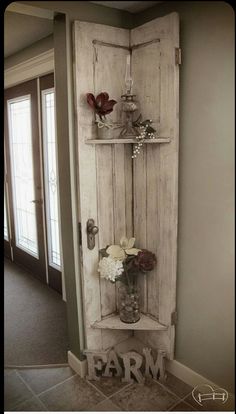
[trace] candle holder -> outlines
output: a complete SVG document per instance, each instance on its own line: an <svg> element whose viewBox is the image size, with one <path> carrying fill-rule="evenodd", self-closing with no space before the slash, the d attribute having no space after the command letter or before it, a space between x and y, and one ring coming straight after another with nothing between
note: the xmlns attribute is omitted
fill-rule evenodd
<svg viewBox="0 0 236 414"><path fill-rule="evenodd" d="M133 125L133 116L134 112L138 109L138 107L134 99L135 95L132 94L128 92L127 93L121 96L123 102L122 106L122 110L124 113L125 118L124 127L121 132L120 135L121 138L127 137L131 138L135 137L140 134L139 133L138 129Z"/></svg>

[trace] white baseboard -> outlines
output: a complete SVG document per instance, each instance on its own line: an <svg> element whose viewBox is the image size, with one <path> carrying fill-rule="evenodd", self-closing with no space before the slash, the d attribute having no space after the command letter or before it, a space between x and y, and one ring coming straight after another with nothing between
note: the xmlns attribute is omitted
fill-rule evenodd
<svg viewBox="0 0 236 414"><path fill-rule="evenodd" d="M81 377L84 378L87 374L87 360L80 361L71 351L68 351L68 363L73 370Z"/></svg>

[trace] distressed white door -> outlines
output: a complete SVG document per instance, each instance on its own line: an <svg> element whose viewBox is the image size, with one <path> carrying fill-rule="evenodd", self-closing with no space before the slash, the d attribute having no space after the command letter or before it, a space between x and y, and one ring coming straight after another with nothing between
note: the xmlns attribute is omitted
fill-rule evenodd
<svg viewBox="0 0 236 414"><path fill-rule="evenodd" d="M78 175L79 194L78 207L81 221L82 239L81 255L82 267L84 312L86 343L87 349L105 349L129 338L132 334L132 330L96 329L90 327L94 322L107 317L116 311L117 295L116 286L107 281L100 280L97 271L99 256L99 250L109 244L118 243L123 235L136 237L138 247L146 248L156 253L158 261L156 270L139 280L142 291L142 311L157 319L167 327L166 331L156 332L143 330L135 333L135 337L148 345L165 349L169 357L173 357L174 335L174 327L171 323L171 315L175 308L176 256L177 238L178 114L178 66L175 61L175 50L179 45L178 35L179 31L178 15L173 13L165 17L156 19L131 31L97 24L82 22L74 22L74 53L75 109L77 121ZM120 97L125 91L126 56L131 53L132 74L134 82L133 91L136 93L143 119L152 118L158 136L171 139L170 143L146 145L136 160L132 160L132 144L87 145L86 140L96 138L93 113L86 101L86 93L90 92L96 95L101 92L108 92L111 98L119 101L111 115L114 121L121 120L121 110ZM94 219L99 231L94 249L89 251L87 244L86 223L89 218Z"/></svg>

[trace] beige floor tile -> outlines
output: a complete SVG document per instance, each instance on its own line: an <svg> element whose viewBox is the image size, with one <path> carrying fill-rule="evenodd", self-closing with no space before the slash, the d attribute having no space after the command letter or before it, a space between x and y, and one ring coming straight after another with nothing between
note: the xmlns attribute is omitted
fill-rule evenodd
<svg viewBox="0 0 236 414"><path fill-rule="evenodd" d="M33 399L28 400L21 404L17 406L14 410L14 411L31 412L37 411L35 412L41 411L45 411L45 409L44 407L36 397L31 398Z"/></svg>
<svg viewBox="0 0 236 414"><path fill-rule="evenodd" d="M23 382L18 376L15 370L11 371L13 372L9 372L5 375L4 382L4 401L5 409L6 411L10 411L14 409L14 407L23 402L33 397L33 395Z"/></svg>
<svg viewBox="0 0 236 414"><path fill-rule="evenodd" d="M167 372L167 378L165 381L161 381L159 382L168 388L168 389L178 396L178 397L183 398L189 394L192 390L194 388L185 383L184 382L173 375L171 373Z"/></svg>
<svg viewBox="0 0 236 414"><path fill-rule="evenodd" d="M57 368L50 368L44 369L46 368L36 369L24 369L18 370L19 375L25 380L36 394L38 394L61 382L74 375L76 373L69 367L59 367Z"/></svg>
<svg viewBox="0 0 236 414"><path fill-rule="evenodd" d="M178 401L178 398L171 394L164 388L156 382L150 380L146 380L144 385L135 383L128 387L122 390L111 398L111 401L125 411L165 411Z"/></svg>
<svg viewBox="0 0 236 414"><path fill-rule="evenodd" d="M126 384L121 382L121 378L115 377L105 377L107 378L100 377L102 378L98 381L88 381L92 384L105 395L108 397L112 395L120 390L126 386L128 385Z"/></svg>
<svg viewBox="0 0 236 414"><path fill-rule="evenodd" d="M106 411L111 412L121 411L121 409L117 406L109 399L107 400L105 400L93 407L92 407L91 411L98 412L102 412Z"/></svg>
<svg viewBox="0 0 236 414"><path fill-rule="evenodd" d="M171 409L169 410L172 411L182 412L186 411L188 412L195 411L195 409L190 405L182 401L176 405Z"/></svg>
<svg viewBox="0 0 236 414"><path fill-rule="evenodd" d="M56 386L50 390L43 393L39 395L40 400L45 404L49 411L86 411L100 402L105 399L102 395L87 382L78 376L74 376L63 383Z"/></svg>

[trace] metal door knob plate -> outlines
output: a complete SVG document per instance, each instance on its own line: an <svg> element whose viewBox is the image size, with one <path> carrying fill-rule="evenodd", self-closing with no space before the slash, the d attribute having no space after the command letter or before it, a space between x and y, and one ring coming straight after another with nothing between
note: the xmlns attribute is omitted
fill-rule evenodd
<svg viewBox="0 0 236 414"><path fill-rule="evenodd" d="M99 231L98 227L94 225L94 220L92 219L88 219L87 224L87 243L88 249L92 250L95 246L95 236L98 232Z"/></svg>

